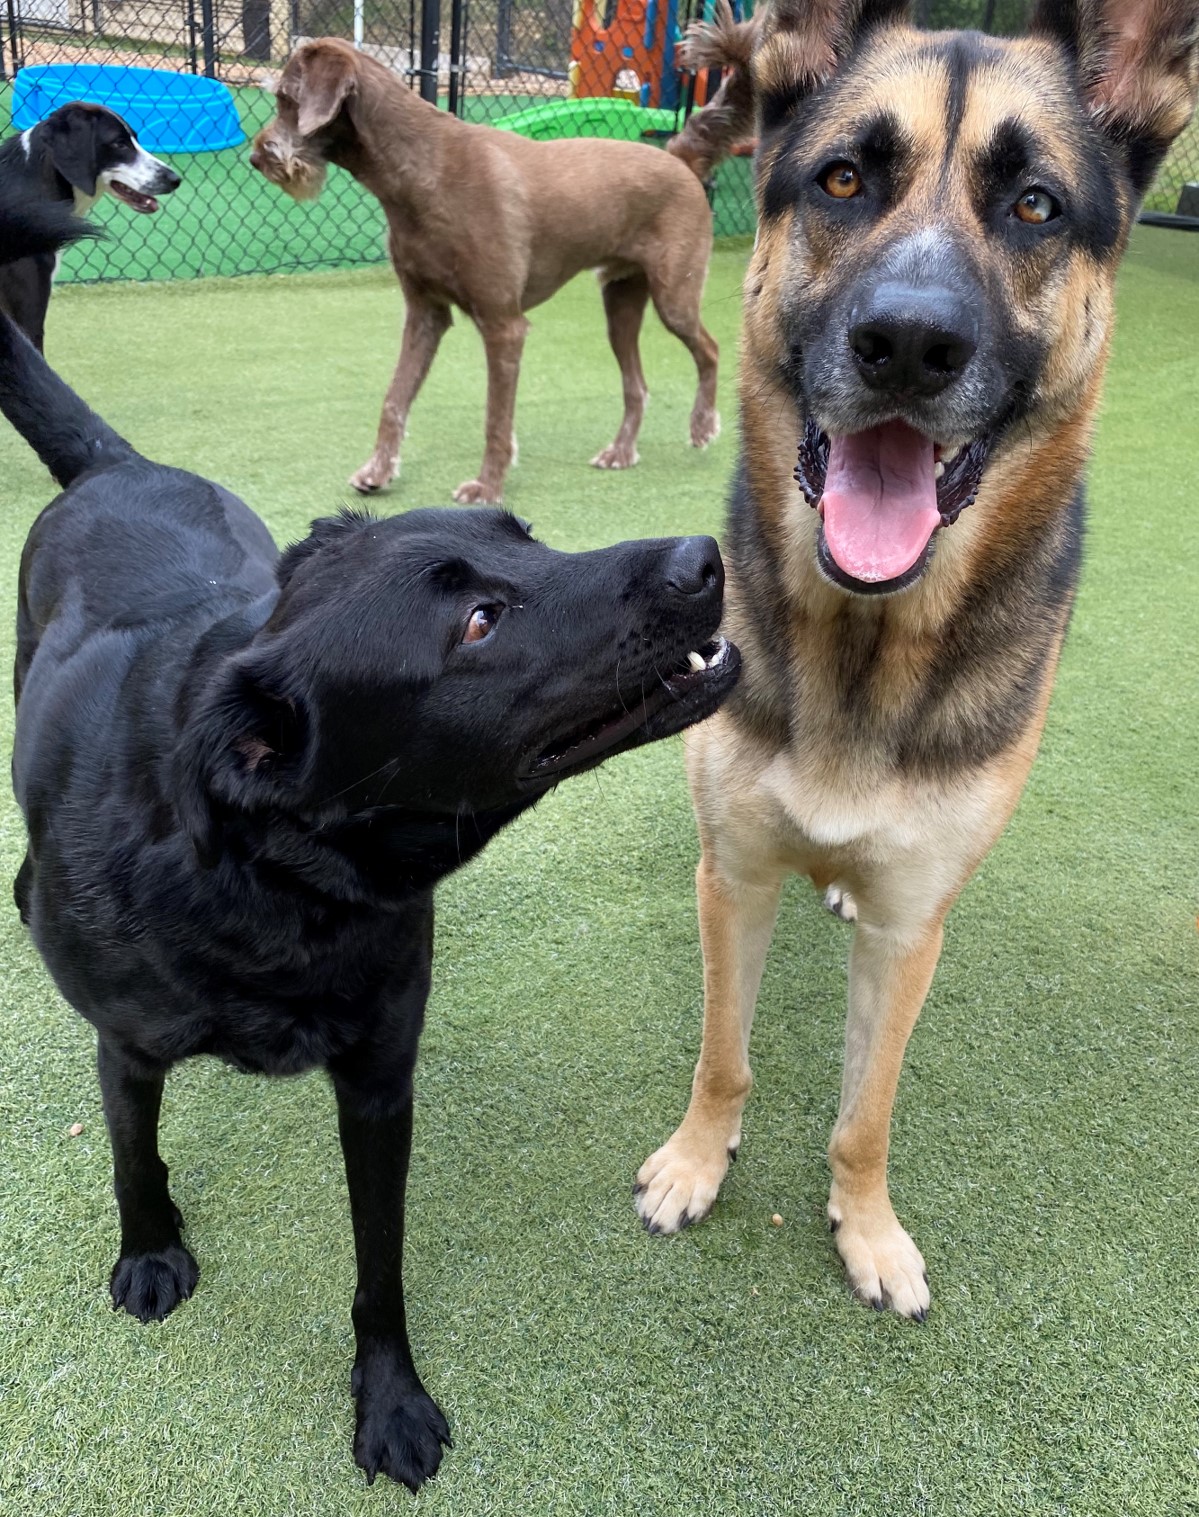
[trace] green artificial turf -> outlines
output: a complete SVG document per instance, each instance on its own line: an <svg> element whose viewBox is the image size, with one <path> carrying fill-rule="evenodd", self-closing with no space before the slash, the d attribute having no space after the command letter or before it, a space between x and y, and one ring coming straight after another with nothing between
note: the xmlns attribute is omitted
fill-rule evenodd
<svg viewBox="0 0 1199 1517"><path fill-rule="evenodd" d="M634 1220L633 1171L681 1118L699 1038L701 989L692 882L696 851L678 739L626 757L562 788L441 891L435 983L419 1073L406 1280L417 1364L452 1421L456 1446L416 1510L456 1517L724 1514L1169 1517L1198 1510L1195 1089L1199 1079L1197 775L1199 238L1142 229L1121 279L1121 318L1092 471L1092 519L1084 581L1040 756L1018 815L951 916L942 964L906 1062L894 1127L892 1194L928 1260L935 1305L923 1328L851 1301L823 1220L824 1146L837 1101L848 935L802 882L789 887L762 989L744 1146L710 1221L675 1239L650 1239ZM321 1075L273 1084L199 1061L169 1079L161 1143L202 1274L198 1294L160 1327L111 1313L105 1288L118 1237L90 1031L59 999L10 907L0 915L0 1511L31 1517L350 1517L413 1510L409 1494L382 1481L369 1491L350 1458L352 1245L331 1098ZM49 355L97 408L152 456L217 477L262 511L282 542L347 498L343 480L367 456L399 329L400 299L384 271L187 285L60 290L51 309ZM585 462L616 428L619 390L594 287L581 278L535 315L517 404L521 456L507 499L551 544L582 548L636 535L718 529L735 450L734 365L741 253L715 256L705 312L723 347L724 437L703 456L684 446L693 375L684 351L654 324L644 343L651 401L636 471L600 475ZM462 323L449 336L416 411L402 479L384 509L441 502L478 467L484 387L478 338ZM51 486L20 442L0 427L0 596L13 607L20 544ZM9 878L21 858L21 820L8 801L0 809L0 873Z"/></svg>

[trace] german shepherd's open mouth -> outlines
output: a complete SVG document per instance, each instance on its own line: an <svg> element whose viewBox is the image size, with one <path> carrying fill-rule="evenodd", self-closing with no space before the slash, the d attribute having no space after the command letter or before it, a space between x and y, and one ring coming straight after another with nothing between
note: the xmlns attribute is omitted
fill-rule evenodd
<svg viewBox="0 0 1199 1517"><path fill-rule="evenodd" d="M976 497L995 435L992 431L965 444L947 446L930 439L899 419L846 435L831 438L809 416L800 443L795 477L809 505L820 511L821 523L817 550L819 566L831 581L859 594L891 593L906 588L922 575L931 558L938 529L951 526Z"/></svg>

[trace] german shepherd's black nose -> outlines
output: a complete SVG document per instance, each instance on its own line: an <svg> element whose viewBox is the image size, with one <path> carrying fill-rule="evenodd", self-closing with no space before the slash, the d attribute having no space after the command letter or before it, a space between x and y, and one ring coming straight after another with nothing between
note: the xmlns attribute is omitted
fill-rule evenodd
<svg viewBox="0 0 1199 1517"><path fill-rule="evenodd" d="M850 314L849 342L862 377L873 388L929 397L940 393L966 368L978 347L978 318L963 297L942 286L918 287L896 282L881 282L855 302Z"/></svg>
<svg viewBox="0 0 1199 1517"><path fill-rule="evenodd" d="M717 543L711 537L697 536L681 540L671 553L666 565L667 584L673 589L685 596L707 595L719 600L723 593L724 571Z"/></svg>

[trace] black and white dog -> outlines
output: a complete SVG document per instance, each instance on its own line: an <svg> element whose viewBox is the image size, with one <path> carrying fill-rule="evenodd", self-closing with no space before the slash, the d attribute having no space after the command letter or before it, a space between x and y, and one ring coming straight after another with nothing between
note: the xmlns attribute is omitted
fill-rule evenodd
<svg viewBox="0 0 1199 1517"><path fill-rule="evenodd" d="M122 117L99 105L74 101L57 109L43 121L0 145L0 193L9 198L22 194L52 202L72 204L77 215L86 215L106 190L138 213L150 214L159 210L157 196L174 191L182 181L174 170L144 150ZM57 262L55 254L43 253L0 267L0 306L25 332L40 351L43 347L45 319Z"/></svg>

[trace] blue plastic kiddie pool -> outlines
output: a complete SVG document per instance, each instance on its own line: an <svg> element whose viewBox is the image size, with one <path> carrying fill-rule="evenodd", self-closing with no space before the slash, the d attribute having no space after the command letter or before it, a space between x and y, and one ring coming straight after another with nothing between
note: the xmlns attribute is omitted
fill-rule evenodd
<svg viewBox="0 0 1199 1517"><path fill-rule="evenodd" d="M147 151L173 153L213 151L238 146L245 141L232 93L221 81L201 76L154 69L91 64L39 65L20 70L14 78L12 114L13 125L19 132L35 125L60 106L79 99L107 107L125 119Z"/></svg>

